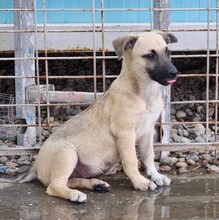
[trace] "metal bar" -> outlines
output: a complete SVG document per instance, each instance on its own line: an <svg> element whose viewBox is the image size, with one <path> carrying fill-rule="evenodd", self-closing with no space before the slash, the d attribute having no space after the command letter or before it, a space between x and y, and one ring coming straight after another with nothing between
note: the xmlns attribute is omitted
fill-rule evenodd
<svg viewBox="0 0 219 220"><path fill-rule="evenodd" d="M50 104L53 103L69 103L73 104L74 103L78 103L91 104L95 98L101 96L102 94L103 93L99 93L79 92L74 92L54 91L40 91L40 97L38 97L38 91L36 90L29 90L28 95L28 99L29 103L46 103L46 107L49 108Z"/></svg>
<svg viewBox="0 0 219 220"><path fill-rule="evenodd" d="M168 0L154 0L154 9L153 7L154 14L154 29L162 30L164 29L168 29L168 28L170 24L170 16L169 12L170 6L170 1ZM165 9L167 10L164 10Z"/></svg>
<svg viewBox="0 0 219 220"><path fill-rule="evenodd" d="M101 18L102 34L102 56L105 57L105 42L104 29L105 31L104 26L104 11L101 11ZM105 59L102 59L102 74L103 78L102 76L103 81L102 79L103 85L103 91L105 94L106 88L106 66ZM104 9L104 0L101 0L101 9Z"/></svg>
<svg viewBox="0 0 219 220"><path fill-rule="evenodd" d="M216 64L215 69L216 67L215 74L216 72L215 81L215 99L218 100L219 96L218 98L219 81L218 76L219 78L219 0L217 0L217 6L218 10L216 12L216 30L217 28L216 35L216 56L217 54L216 60ZM218 121L218 103L215 103L215 134L215 141L217 141L218 137L218 131L217 133L218 127L217 123ZM216 156L216 151L215 154Z"/></svg>
<svg viewBox="0 0 219 220"><path fill-rule="evenodd" d="M43 19L44 35L44 46L45 56L46 58L48 57L47 44L48 46L47 39L47 33L46 16L46 0L43 0L43 9L44 7L43 15ZM48 74L49 76L48 71L48 59L45 59L45 65L46 81L46 103L48 104L50 103L49 94L49 79ZM51 128L50 123L50 110L48 105L47 108L47 116L48 128L49 133ZM38 100L40 100L41 95L39 91L38 96ZM41 141L42 143L42 140Z"/></svg>
<svg viewBox="0 0 219 220"><path fill-rule="evenodd" d="M195 151L193 150L199 151L214 150L218 150L219 148L219 144L217 143L202 143L200 144L192 144L188 145L184 144L170 144L166 145L156 144L154 146L154 150L157 151L162 151L166 150L171 151ZM0 148L0 155L24 155L37 154L40 148L38 147L28 147L18 146L15 148Z"/></svg>
<svg viewBox="0 0 219 220"><path fill-rule="evenodd" d="M93 12L110 11L146 11L150 11L150 8L98 8L90 9L86 8L80 9L75 8L69 9L58 9L54 8L54 9L49 8L45 9L49 12L53 12L51 11L58 12L64 12L64 11L68 12L72 11L79 12L90 12L95 11ZM157 7L159 8L153 8L153 11L206 11L209 9L207 8L169 8L161 8ZM33 11L33 9L0 9L0 13L2 11L21 11L29 12ZM215 11L218 10L218 7L214 7L210 8L211 11ZM37 12L42 12L45 10L43 9L36 9ZM164 1L166 0L161 0Z"/></svg>
<svg viewBox="0 0 219 220"><path fill-rule="evenodd" d="M154 146L154 150L157 151L164 151L162 150L171 151L200 151L215 150L219 150L219 143L200 143L196 144L194 143L189 145L182 143L184 144L171 144L165 145L155 144Z"/></svg>
<svg viewBox="0 0 219 220"><path fill-rule="evenodd" d="M16 116L25 123L31 125L36 123L36 115L35 108L26 106L23 108L19 105L25 103L25 92L26 86L34 84L35 80L30 78L29 79L21 78L15 78L16 94ZM20 57L24 58L29 57L34 57L34 36L29 33L15 33L14 37L15 43L15 58ZM16 11L14 18L14 23L15 29L24 30L28 29L33 31L35 22L34 15L33 11ZM21 60L15 59L15 76L35 76L35 66L34 61L23 59L25 60ZM26 131L20 131L17 136L17 141L18 145L29 146L33 146L36 142L36 129L31 127L27 127ZM17 8L30 9L34 9L34 0L24 0L22 1L14 1L14 7Z"/></svg>
<svg viewBox="0 0 219 220"><path fill-rule="evenodd" d="M170 133L171 127L166 124L162 124L165 122L170 122L170 106L171 94L170 87L162 87L162 93L163 99L165 104L161 114L160 127L160 139L162 144L169 144L170 142ZM169 11L164 11L160 10L158 11L154 11L154 29L162 30L163 29L168 29L168 28L170 24L170 18ZM169 0L154 0L154 8L162 9L165 8L170 8L170 4ZM161 152L161 158L165 157L165 156L169 155L169 152L165 150L166 151Z"/></svg>
<svg viewBox="0 0 219 220"><path fill-rule="evenodd" d="M96 33L95 26L95 22L96 24L95 19L95 0L92 0L92 26L93 30L92 28L93 44L93 68L94 84L94 88L95 100L96 98L97 87L96 68L96 36L95 31Z"/></svg>
<svg viewBox="0 0 219 220"><path fill-rule="evenodd" d="M210 20L210 0L208 0L208 4L207 17L207 30L208 28L207 33L207 60L206 75L207 73L206 80L206 142L208 142L209 136L209 85L210 87L209 83L209 79L210 65L210 58L209 56L210 52L209 45L209 41L210 37L209 36Z"/></svg>
<svg viewBox="0 0 219 220"><path fill-rule="evenodd" d="M6 156L15 155L32 155L37 154L40 148L38 147L30 147L32 148L20 146L16 146L16 148L0 148L0 156L2 155Z"/></svg>

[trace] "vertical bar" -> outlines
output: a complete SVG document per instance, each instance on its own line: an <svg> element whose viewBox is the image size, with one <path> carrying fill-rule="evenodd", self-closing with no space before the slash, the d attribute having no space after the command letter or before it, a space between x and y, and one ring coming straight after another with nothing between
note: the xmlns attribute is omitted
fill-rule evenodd
<svg viewBox="0 0 219 220"><path fill-rule="evenodd" d="M93 67L94 83L94 94L96 100L97 97L97 84L96 69L96 41L95 26L95 0L92 0L92 20L93 32L92 30L93 34Z"/></svg>
<svg viewBox="0 0 219 220"><path fill-rule="evenodd" d="M49 87L48 70L48 61L49 60L45 59L45 65L46 81L46 94L47 98L46 103L48 104L47 109L47 116L48 130L50 133L51 128L50 121L50 113L49 102L50 104L49 99ZM47 42L47 34L46 17L46 0L43 0L43 25L44 41L44 49L46 59L48 57Z"/></svg>
<svg viewBox="0 0 219 220"><path fill-rule="evenodd" d="M154 29L163 30L167 30L170 24L170 13L167 9L167 11L162 11L162 10L162 8L170 8L170 0L154 0L154 8L159 9L161 9L161 10L155 11L154 12Z"/></svg>
<svg viewBox="0 0 219 220"><path fill-rule="evenodd" d="M19 120L23 123L28 125L32 125L36 124L36 113L34 107L20 107L19 104L24 104L26 101L26 93L25 89L26 87L35 83L35 79L21 78L15 78L16 96L16 115ZM26 0L18 1L14 0L14 8L17 9L28 9L26 10L33 9L30 11L20 11L18 10L14 11L14 30L34 30L35 19L34 8L34 0ZM25 58L34 57L34 45L35 41L33 33L21 33L23 32L16 33L15 31L14 35L15 53L15 58ZM15 76L35 76L35 64L34 60L23 59L19 60L15 60ZM32 127L28 127L25 129L21 129L17 136L17 144L22 145L27 147L32 146L36 143L36 128Z"/></svg>
<svg viewBox="0 0 219 220"><path fill-rule="evenodd" d="M102 56L105 57L105 43L104 39L105 41L104 34L104 0L101 0L101 17L102 33ZM102 61L102 66L103 82L103 91L105 94L106 88L106 74L105 72L106 68L105 61L106 63L105 58L103 58Z"/></svg>
<svg viewBox="0 0 219 220"><path fill-rule="evenodd" d="M170 102L171 91L170 86L167 87L163 87L162 89L162 93L164 104L164 108L162 111L161 115L161 119L160 134L161 134L160 139L162 144L169 144L170 142L170 133L171 127L168 125L163 125L164 122L170 122L170 104L166 104ZM154 11L154 28L157 29L161 30L165 29L167 30L169 26L170 22L170 20L169 11L164 11L160 10L158 11ZM166 8L170 8L170 1L168 0L154 0L154 8L160 8L158 9ZM161 155L161 158L166 156L170 153L167 151L162 151L160 157Z"/></svg>
<svg viewBox="0 0 219 220"><path fill-rule="evenodd" d="M153 15L152 17L153 13L153 1L155 0L150 0L150 29L152 32L153 28Z"/></svg>
<svg viewBox="0 0 219 220"><path fill-rule="evenodd" d="M219 87L218 83L219 69L219 0L217 0L216 7L217 8L216 11L216 66L215 75L216 73L215 80L215 99L218 100L218 91ZM219 141L218 140L218 108L218 103L215 103L215 142ZM216 152L215 150L215 158L216 156L217 150Z"/></svg>
<svg viewBox="0 0 219 220"><path fill-rule="evenodd" d="M209 57L210 53L209 43L210 35L210 0L208 0L207 13L207 58L206 75L207 73L206 80L206 142L208 142L209 126L209 75L210 59L210 55Z"/></svg>

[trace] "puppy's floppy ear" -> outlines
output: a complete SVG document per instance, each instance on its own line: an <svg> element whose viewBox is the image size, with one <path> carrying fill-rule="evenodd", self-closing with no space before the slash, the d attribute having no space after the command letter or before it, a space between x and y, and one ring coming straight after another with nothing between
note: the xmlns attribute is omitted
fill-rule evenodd
<svg viewBox="0 0 219 220"><path fill-rule="evenodd" d="M159 32L159 33L163 38L167 44L171 43L175 43L179 41L178 40L173 34L164 32Z"/></svg>
<svg viewBox="0 0 219 220"><path fill-rule="evenodd" d="M112 43L119 60L123 57L125 50L130 49L132 49L134 46L138 38L137 36L127 36L123 37L120 37L113 41Z"/></svg>

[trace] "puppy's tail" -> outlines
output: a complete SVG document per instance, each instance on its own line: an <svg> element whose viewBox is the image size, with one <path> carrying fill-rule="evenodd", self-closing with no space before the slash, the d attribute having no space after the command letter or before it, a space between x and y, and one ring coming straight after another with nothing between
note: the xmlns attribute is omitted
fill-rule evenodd
<svg viewBox="0 0 219 220"><path fill-rule="evenodd" d="M6 178L0 178L0 182L13 183L20 182L18 183L30 182L32 180L37 178L37 176L35 168L35 164L33 164L30 168L29 170L24 173L20 175L16 178L12 179Z"/></svg>
<svg viewBox="0 0 219 220"><path fill-rule="evenodd" d="M29 170L17 181L20 183L29 182L37 178L36 170L35 169L35 164L33 164Z"/></svg>

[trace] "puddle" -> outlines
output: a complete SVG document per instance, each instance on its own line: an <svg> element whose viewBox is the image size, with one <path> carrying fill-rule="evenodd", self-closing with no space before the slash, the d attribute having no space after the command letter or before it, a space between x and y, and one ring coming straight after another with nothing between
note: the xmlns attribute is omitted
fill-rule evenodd
<svg viewBox="0 0 219 220"><path fill-rule="evenodd" d="M113 178L106 178L112 187L112 192L103 194L86 191L88 198L87 204L79 205L74 204L69 201L60 198L50 197L45 194L45 187L38 182L22 184L14 184L0 189L0 213L1 219L16 219L31 220L42 219L65 220L69 219L96 220L130 220L142 220L169 219L219 219L219 177L205 175L197 177L188 177L184 176L173 180L173 184L169 187L161 187L157 190L153 192L152 191L142 192L133 190L131 183L125 177Z"/></svg>

